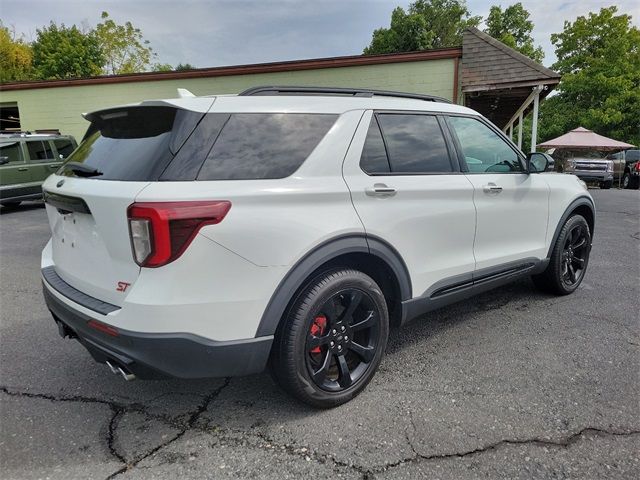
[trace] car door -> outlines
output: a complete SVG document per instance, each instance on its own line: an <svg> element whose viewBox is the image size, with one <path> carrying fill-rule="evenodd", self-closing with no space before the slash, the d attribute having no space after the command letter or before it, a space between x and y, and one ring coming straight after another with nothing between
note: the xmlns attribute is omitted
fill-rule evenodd
<svg viewBox="0 0 640 480"><path fill-rule="evenodd" d="M466 176L473 185L474 191L473 197L477 215L477 225L474 246L477 272L519 262L526 263L533 258L540 259L546 257L545 243L548 219L549 188L543 175L531 175L526 172L524 157L497 129L479 117L458 116L450 115L447 120Z"/></svg>
<svg viewBox="0 0 640 480"><path fill-rule="evenodd" d="M26 162L20 139L3 139L0 143L0 199L12 198L30 194L33 187L29 168Z"/></svg>
<svg viewBox="0 0 640 480"><path fill-rule="evenodd" d="M374 236L390 244L402 257L410 274L414 298L420 296L439 281L462 274L471 275L474 269L473 240L475 229L475 209L473 205L473 188L464 175L460 173L457 161L446 142L442 121L437 115L412 112L375 112L367 111L360 122L343 166L343 176L351 192L353 203L368 236Z"/></svg>
<svg viewBox="0 0 640 480"><path fill-rule="evenodd" d="M26 142L27 149L29 156L28 162L31 174L33 180L42 183L48 176L56 171L61 164L61 159L56 159L51 141L47 139L41 140L30 140Z"/></svg>

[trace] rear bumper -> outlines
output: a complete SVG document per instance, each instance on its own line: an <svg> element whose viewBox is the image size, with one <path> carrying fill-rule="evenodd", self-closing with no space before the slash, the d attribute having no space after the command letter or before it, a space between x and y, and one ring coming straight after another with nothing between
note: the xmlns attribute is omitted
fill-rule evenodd
<svg viewBox="0 0 640 480"><path fill-rule="evenodd" d="M188 333L144 333L125 330L117 327L117 336L109 335L88 326L87 321L94 319L100 321L103 316L99 314L92 318L74 308L72 300L65 301L62 293L43 278L43 290L45 301L57 324L61 335L77 339L91 354L97 362L103 363L107 361L143 379L170 377L177 378L204 378L249 375L265 370L274 336L269 336L233 341L216 341Z"/></svg>

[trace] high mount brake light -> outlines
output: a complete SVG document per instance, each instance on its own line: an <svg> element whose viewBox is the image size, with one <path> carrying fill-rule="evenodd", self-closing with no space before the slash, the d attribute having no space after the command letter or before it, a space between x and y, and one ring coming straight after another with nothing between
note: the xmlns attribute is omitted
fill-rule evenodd
<svg viewBox="0 0 640 480"><path fill-rule="evenodd" d="M135 203L129 206L127 214L133 255L137 264L144 267L159 267L167 264L178 258L187 248L202 226L220 223L224 218L231 207L231 201L185 201L183 202L151 202Z"/></svg>

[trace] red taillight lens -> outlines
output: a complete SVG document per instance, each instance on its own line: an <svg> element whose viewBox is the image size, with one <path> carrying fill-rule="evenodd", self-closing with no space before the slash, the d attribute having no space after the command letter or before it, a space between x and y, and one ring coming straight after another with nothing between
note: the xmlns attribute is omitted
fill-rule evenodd
<svg viewBox="0 0 640 480"><path fill-rule="evenodd" d="M640 161L639 161L635 163L634 168L635 170L640 172Z"/></svg>
<svg viewBox="0 0 640 480"><path fill-rule="evenodd" d="M186 249L202 226L216 224L222 221L231 207L231 201L188 201L186 202L154 202L134 203L128 209L128 215L130 234L134 259L140 266L149 267L158 267L164 265L178 258Z"/></svg>

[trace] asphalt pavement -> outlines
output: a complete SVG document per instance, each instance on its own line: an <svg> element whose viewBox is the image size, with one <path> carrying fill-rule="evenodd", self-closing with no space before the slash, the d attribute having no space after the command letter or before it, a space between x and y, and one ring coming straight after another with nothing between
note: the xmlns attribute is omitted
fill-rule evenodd
<svg viewBox="0 0 640 480"><path fill-rule="evenodd" d="M281 392L268 375L200 381L125 381L94 361L76 341L61 339L42 299L38 255L50 236L43 206L36 202L0 214L0 477L8 479L45 478L51 479L306 478L415 479L517 478L640 479L640 191L602 190L591 190L598 209L594 246L585 280L573 296L555 297L536 292L528 279L430 314L391 334L387 354L374 380L358 398L334 410L320 411L301 405Z"/></svg>

